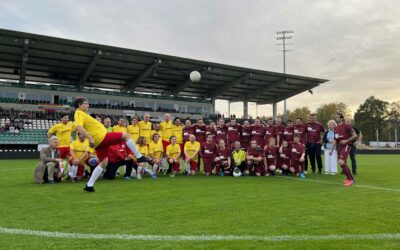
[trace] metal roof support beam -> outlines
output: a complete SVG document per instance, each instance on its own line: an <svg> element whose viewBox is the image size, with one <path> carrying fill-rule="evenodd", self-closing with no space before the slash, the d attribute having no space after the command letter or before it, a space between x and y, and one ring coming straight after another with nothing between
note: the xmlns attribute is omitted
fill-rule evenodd
<svg viewBox="0 0 400 250"><path fill-rule="evenodd" d="M28 39L24 39L23 44L23 49L21 65L21 69L20 74L19 83L21 86L25 85L26 73L26 68L29 56L28 52L30 40Z"/></svg>
<svg viewBox="0 0 400 250"><path fill-rule="evenodd" d="M277 104L275 101L272 105L273 107L273 119L276 120L277 116Z"/></svg>
<svg viewBox="0 0 400 250"><path fill-rule="evenodd" d="M95 53L95 54L88 65L84 72L79 79L77 85L78 89L82 88L86 82L93 70L102 54L102 50L98 50L93 52Z"/></svg>
<svg viewBox="0 0 400 250"><path fill-rule="evenodd" d="M214 97L218 96L222 92L228 91L233 88L241 84L252 77L254 77L254 74L252 73L247 73L235 80L215 89L211 92L210 97Z"/></svg>
<svg viewBox="0 0 400 250"><path fill-rule="evenodd" d="M127 85L126 89L133 92L146 78L150 76L159 65L162 64L162 60L160 59L155 59L153 63L147 67L144 71L135 78L131 80L127 83Z"/></svg>
<svg viewBox="0 0 400 250"><path fill-rule="evenodd" d="M243 109L244 119L249 119L248 110L248 102L247 93L246 96L243 101Z"/></svg>
<svg viewBox="0 0 400 250"><path fill-rule="evenodd" d="M260 105L268 104L277 103L284 100L299 94L304 92L308 90L306 90L302 89L295 92L291 92L287 94L278 96L276 96L269 101L262 102L258 102L259 106ZM311 89L315 87L319 86L319 83L315 83L311 85L309 89Z"/></svg>
<svg viewBox="0 0 400 250"><path fill-rule="evenodd" d="M166 95L176 95L183 91L188 85L192 83L191 79L190 78L185 81L179 84L173 89L166 91L162 94ZM206 75L206 74L212 70L212 68L208 66L206 66L199 72L202 77Z"/></svg>

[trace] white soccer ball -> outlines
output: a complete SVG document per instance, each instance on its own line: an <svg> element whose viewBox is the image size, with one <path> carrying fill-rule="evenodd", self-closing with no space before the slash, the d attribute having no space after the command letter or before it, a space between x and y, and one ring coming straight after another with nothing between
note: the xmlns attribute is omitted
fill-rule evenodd
<svg viewBox="0 0 400 250"><path fill-rule="evenodd" d="M192 82L199 82L201 79L201 74L197 71L192 71L190 74L190 78Z"/></svg>

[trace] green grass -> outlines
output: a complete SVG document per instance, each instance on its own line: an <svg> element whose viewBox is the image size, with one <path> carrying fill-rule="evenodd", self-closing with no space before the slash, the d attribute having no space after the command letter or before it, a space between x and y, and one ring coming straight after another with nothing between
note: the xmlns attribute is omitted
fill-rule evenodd
<svg viewBox="0 0 400 250"><path fill-rule="evenodd" d="M190 177L179 176L175 178L161 177L156 180L145 178L140 181L135 180L127 181L120 179L112 181L101 180L96 183L96 193L84 193L82 189L85 183L63 183L55 185L40 185L32 183L32 174L36 162L32 160L0 160L0 227L33 230L104 234L196 235L255 235L266 236L289 235L326 235L400 233L400 192L352 187L274 177L206 177L202 176ZM323 240L270 242L266 241L178 241L99 240L50 238L35 236L0 234L0 248L84 248L89 249L132 248L180 249L195 248L206 249L215 248L240 249L244 248L309 249L341 249L345 248L368 249L399 249L400 240ZM359 173L356 184L395 189L400 189L400 155L358 155ZM343 176L308 175L308 179L342 184Z"/></svg>

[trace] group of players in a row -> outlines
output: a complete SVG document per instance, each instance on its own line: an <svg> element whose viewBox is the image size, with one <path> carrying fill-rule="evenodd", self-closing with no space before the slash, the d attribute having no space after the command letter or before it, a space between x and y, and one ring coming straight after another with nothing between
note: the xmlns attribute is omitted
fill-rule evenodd
<svg viewBox="0 0 400 250"><path fill-rule="evenodd" d="M297 117L294 125L289 119L287 126L283 126L281 120L268 119L265 126L258 117L251 126L246 120L242 125L238 124L234 118L226 125L224 119L218 119L218 125L211 121L208 126L200 118L193 126L190 120L186 120L184 126L178 117L171 121L169 113L164 115L164 120L158 124L151 124L150 115L145 113L141 122L137 117L131 117L131 125L125 126L125 118L120 118L118 124L112 127L109 118L99 121L88 115L87 111L90 106L84 97L75 101L75 122L71 123L68 116L64 116L61 122L57 124L48 131L49 139L54 133L60 142L59 150L62 158L68 158L71 165L69 174L72 179L81 177L86 164L95 165L92 161L95 151L100 163L96 168L92 167L92 176L85 188L86 191L94 191L93 186L94 182L105 168L105 176L112 178L120 165L131 166L130 161L139 180L144 172L155 178L158 173L166 171L173 177L181 171L180 158L185 161L185 174L194 175L200 170L200 159L202 159L205 175L217 174L222 175L231 175L235 173L262 176L274 175L278 168L284 174L292 173L304 179L304 163L306 159L306 150L305 145L321 145L321 135L326 129L317 121L315 115L311 115L309 122L303 124L302 119ZM338 114L335 119L338 125L335 129L335 143L338 147L339 163L347 177L345 184L350 187L354 180L346 164L346 159L349 153L349 147L356 136L351 127L343 123L343 116ZM70 145L71 134L76 129L80 137ZM131 173L127 167L125 178L131 178ZM307 152L315 156L315 152Z"/></svg>

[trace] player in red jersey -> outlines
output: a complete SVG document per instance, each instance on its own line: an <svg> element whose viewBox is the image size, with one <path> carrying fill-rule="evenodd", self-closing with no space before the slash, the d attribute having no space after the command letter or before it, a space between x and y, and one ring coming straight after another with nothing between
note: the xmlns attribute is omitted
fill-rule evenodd
<svg viewBox="0 0 400 250"><path fill-rule="evenodd" d="M284 132L285 128L286 127L282 125L282 121L280 117L276 118L276 124L275 128L277 143L278 146L282 145Z"/></svg>
<svg viewBox="0 0 400 250"><path fill-rule="evenodd" d="M265 127L265 145L267 145L269 141L270 138L275 138L276 140L276 128L273 123L273 119L272 118L268 118L267 123Z"/></svg>
<svg viewBox="0 0 400 250"><path fill-rule="evenodd" d="M276 142L275 138L270 138L267 145L264 148L264 165L266 174L264 175L269 176L271 173L271 175L275 175L276 168L277 164L277 159L278 155L277 153L278 151L276 146Z"/></svg>
<svg viewBox="0 0 400 250"><path fill-rule="evenodd" d="M201 157L203 160L204 169L204 173L207 177L208 176L212 174L213 164L214 161L216 156L217 148L216 144L213 142L213 138L211 134L210 133L207 137L206 142L202 144L200 153Z"/></svg>
<svg viewBox="0 0 400 250"><path fill-rule="evenodd" d="M264 142L265 128L261 123L261 121L259 117L255 118L254 124L252 126L252 130L251 135L252 133L251 139L256 141L258 146L262 147L264 146Z"/></svg>
<svg viewBox="0 0 400 250"><path fill-rule="evenodd" d="M236 141L240 141L240 128L241 128L240 124L237 123L236 118L231 118L230 122L231 123L227 124L227 144L231 147L233 147L233 143Z"/></svg>
<svg viewBox="0 0 400 250"><path fill-rule="evenodd" d="M185 121L185 126L183 128L183 142L185 143L190 140L189 139L190 135L194 135L194 130L195 132L193 125L192 127L191 122L189 119Z"/></svg>
<svg viewBox="0 0 400 250"><path fill-rule="evenodd" d="M254 140L252 140L250 146L247 150L247 157L246 155L248 174L251 175L261 176L265 175L265 169L263 163L263 149L256 144L258 143Z"/></svg>
<svg viewBox="0 0 400 250"><path fill-rule="evenodd" d="M305 177L304 169L305 153L305 148L304 144L300 143L300 141L301 135L296 133L294 135L294 141L291 145L290 164L290 169L289 167L290 172L295 174L297 176L304 179Z"/></svg>
<svg viewBox="0 0 400 250"><path fill-rule="evenodd" d="M342 114L335 114L335 120L338 126L334 130L334 135L335 139L333 142L333 146L329 153L332 154L335 147L337 144L337 150L339 157L339 164L341 167L344 174L346 175L345 186L351 186L355 181L351 173L349 168L346 163L347 158L350 153L351 149L352 142L357 138L357 135L353 128L349 125L344 123L344 118Z"/></svg>
<svg viewBox="0 0 400 250"><path fill-rule="evenodd" d="M305 145L306 143L306 127L303 123L303 122L302 118L296 118L294 128L294 134L296 134L296 133L300 135L300 143L301 143Z"/></svg>
<svg viewBox="0 0 400 250"><path fill-rule="evenodd" d="M203 144L206 140L206 133L207 127L204 123L203 119L198 119L197 123L193 125L194 129L194 135L196 136L196 140L201 144Z"/></svg>
<svg viewBox="0 0 400 250"><path fill-rule="evenodd" d="M218 141L217 136L218 130L217 132L217 127L215 123L216 122L211 121L209 125L208 127L207 125L207 128L206 135L211 134L213 137L213 141L216 145Z"/></svg>
<svg viewBox="0 0 400 250"><path fill-rule="evenodd" d="M321 133L324 133L325 131L324 127L320 123L316 121L316 116L315 114L311 114L309 118L309 122L307 123L306 124L307 142L306 144L307 154L311 164L311 168L313 173L315 173L316 169L315 161L317 161L318 173L319 174L321 174L323 165L322 164L321 152L322 142L321 137ZM306 157L305 162L305 168L307 171L308 167L308 161Z"/></svg>
<svg viewBox="0 0 400 250"><path fill-rule="evenodd" d="M221 118L218 120L218 124L216 129L217 131L216 139L218 143L221 140L227 141L227 127L223 118Z"/></svg>
<svg viewBox="0 0 400 250"><path fill-rule="evenodd" d="M247 149L250 145L250 143L252 135L252 128L247 120L245 120L240 128L240 143L243 148Z"/></svg>
<svg viewBox="0 0 400 250"><path fill-rule="evenodd" d="M287 122L287 126L284 128L283 139L284 140L288 142L289 144L289 145L294 141L293 139L294 133L294 129L292 120L288 120Z"/></svg>
<svg viewBox="0 0 400 250"><path fill-rule="evenodd" d="M289 144L287 141L283 141L282 144L279 149L278 163L278 167L282 170L283 175L287 175L290 165L290 161L291 147L290 149Z"/></svg>
<svg viewBox="0 0 400 250"><path fill-rule="evenodd" d="M216 174L219 174L220 176L229 175L231 174L230 168L231 162L231 151L230 147L225 145L225 141L221 140L218 142L218 146L217 148L215 162L216 170Z"/></svg>

